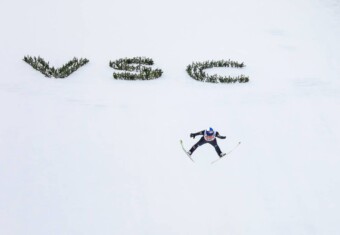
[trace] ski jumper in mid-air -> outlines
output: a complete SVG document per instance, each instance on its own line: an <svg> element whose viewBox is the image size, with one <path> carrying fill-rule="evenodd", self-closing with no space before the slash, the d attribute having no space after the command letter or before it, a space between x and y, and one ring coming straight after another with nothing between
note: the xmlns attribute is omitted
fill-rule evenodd
<svg viewBox="0 0 340 235"><path fill-rule="evenodd" d="M222 153L219 146L218 146L216 138L224 139L227 137L225 136L221 136L219 133L219 132L213 130L211 127L206 130L203 130L199 132L190 134L190 137L194 138L198 135L203 135L199 141L187 152L190 155L192 155L195 150L200 146L207 143L211 144L215 149L219 157L223 157L225 154L226 153Z"/></svg>

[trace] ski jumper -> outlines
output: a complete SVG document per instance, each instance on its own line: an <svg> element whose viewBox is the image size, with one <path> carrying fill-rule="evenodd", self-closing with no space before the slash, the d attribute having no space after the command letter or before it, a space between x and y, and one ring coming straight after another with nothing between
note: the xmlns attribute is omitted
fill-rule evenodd
<svg viewBox="0 0 340 235"><path fill-rule="evenodd" d="M200 146L207 143L211 144L215 149L218 155L221 156L222 151L221 151L219 146L218 146L216 138L224 139L227 137L219 135L219 132L215 132L211 135L208 135L206 130L204 130L199 132L191 134L191 138L192 136L193 138L198 135L203 135L199 141L193 146L192 147L189 151L191 154Z"/></svg>

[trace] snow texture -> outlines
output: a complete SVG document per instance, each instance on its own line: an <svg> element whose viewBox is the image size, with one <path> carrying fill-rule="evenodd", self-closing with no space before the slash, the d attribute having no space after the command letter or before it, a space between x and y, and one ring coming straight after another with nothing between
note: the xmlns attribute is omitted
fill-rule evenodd
<svg viewBox="0 0 340 235"><path fill-rule="evenodd" d="M340 235L340 170L340 83L339 79L340 69L340 3L336 0L262 0L258 1L202 0L145 1L85 0L29 0L3 1L0 10L1 37L0 42L0 234L9 235L33 234L38 235L83 235L87 234L166 235L210 234L271 235ZM217 69L208 72L229 75L245 74L251 78L248 84L210 84L198 82L190 78L184 69L194 61L229 59L245 63L247 67L241 70ZM154 67L164 70L162 78L152 81L119 81L112 78L113 69L108 66L110 60L136 56L145 56L155 59ZM179 144L181 138L188 149L197 141L189 138L190 132L200 131L209 125L228 137L217 141L225 153L241 140L242 145L229 156L215 164L209 163L218 157L213 148L207 144L194 152L195 165L184 154ZM40 56L57 68L74 57L87 58L91 61L66 79L61 80L46 78L21 60L25 55Z"/></svg>

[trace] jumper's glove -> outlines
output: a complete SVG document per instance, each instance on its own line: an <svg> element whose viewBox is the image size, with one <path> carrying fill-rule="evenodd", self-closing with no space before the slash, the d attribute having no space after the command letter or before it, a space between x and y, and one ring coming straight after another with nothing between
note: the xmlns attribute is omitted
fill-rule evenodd
<svg viewBox="0 0 340 235"><path fill-rule="evenodd" d="M226 139L226 136L221 136L218 138L222 139Z"/></svg>
<svg viewBox="0 0 340 235"><path fill-rule="evenodd" d="M196 135L193 133L191 133L190 136L191 138L195 138Z"/></svg>

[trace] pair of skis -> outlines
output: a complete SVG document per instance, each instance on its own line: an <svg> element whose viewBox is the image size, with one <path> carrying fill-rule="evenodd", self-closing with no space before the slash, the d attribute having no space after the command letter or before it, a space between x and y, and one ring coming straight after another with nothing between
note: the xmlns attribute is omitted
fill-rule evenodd
<svg viewBox="0 0 340 235"><path fill-rule="evenodd" d="M226 153L221 157L211 162L211 164L213 164L218 161L222 158L228 155L236 149L241 143L242 142L238 142L238 144L232 148L229 152ZM190 159L193 163L194 161L191 156L185 148L183 144L183 142L181 139L180 142L182 148L185 153Z"/></svg>

